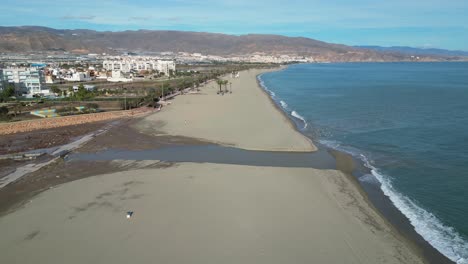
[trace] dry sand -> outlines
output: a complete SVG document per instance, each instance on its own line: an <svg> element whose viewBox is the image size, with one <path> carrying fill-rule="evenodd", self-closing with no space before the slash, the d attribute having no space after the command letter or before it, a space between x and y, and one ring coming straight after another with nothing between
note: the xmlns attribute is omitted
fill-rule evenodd
<svg viewBox="0 0 468 264"><path fill-rule="evenodd" d="M167 168L150 168L155 161L141 161L130 170L101 175L64 184L40 194L22 208L0 218L0 263L204 263L423 263L411 246L399 235L371 208L355 185L340 171L302 168L261 167L203 163L180 163ZM256 84L255 77L261 70L240 73L244 78L232 80L234 94L218 96L214 84L202 90L204 94L180 96L160 113L146 117L136 126L148 133L156 134L160 128L167 134L198 138L248 149L310 151L316 149L307 139L294 129L284 115L280 114ZM126 219L126 211L134 211L134 217ZM119 161L127 168L132 161ZM80 175L80 169L67 172ZM103 174L97 167L95 174Z"/></svg>
<svg viewBox="0 0 468 264"><path fill-rule="evenodd" d="M219 87L214 81L203 88L200 94L188 94L176 97L169 106L164 107L161 112L148 116L138 127L151 134L160 133L197 138L225 145L230 145L240 148L254 150L289 151L315 151L316 147L309 140L295 129L288 118L282 114L277 114L278 110L257 84L256 76L268 70L255 69L241 72L239 78L233 78L229 76L223 79L232 82L232 94L218 95Z"/></svg>
<svg viewBox="0 0 468 264"><path fill-rule="evenodd" d="M183 163L164 169L144 169L115 173L88 178L62 185L41 194L23 208L0 219L0 263L226 263L420 263L419 259L406 246L365 203L358 190L339 171L329 171L306 168L281 168L212 164ZM135 211L131 219L126 218L126 211Z"/></svg>

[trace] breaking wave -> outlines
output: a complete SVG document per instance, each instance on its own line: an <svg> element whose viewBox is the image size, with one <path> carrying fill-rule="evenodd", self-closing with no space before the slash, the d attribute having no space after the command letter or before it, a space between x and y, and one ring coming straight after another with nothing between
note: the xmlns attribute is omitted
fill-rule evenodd
<svg viewBox="0 0 468 264"><path fill-rule="evenodd" d="M451 227L444 225L436 216L419 206L413 200L399 192L393 187L391 177L382 173L380 170L372 165L372 161L358 150L350 147L344 147L338 142L330 140L319 140L323 145L349 154L361 160L367 168L371 169L371 175L368 174L363 176L364 178L358 180L379 184L382 191L387 196L397 209L407 217L412 225L419 234L435 248L444 255L453 261L458 264L468 264L468 243ZM369 178L374 176L374 179Z"/></svg>
<svg viewBox="0 0 468 264"><path fill-rule="evenodd" d="M308 124L304 117L303 117L295 111L293 111L292 110L291 115L294 117L300 120L304 123L304 125L303 129L307 128Z"/></svg>
<svg viewBox="0 0 468 264"><path fill-rule="evenodd" d="M287 109L288 107L287 103L282 100L280 100L280 105L281 105L283 109Z"/></svg>
<svg viewBox="0 0 468 264"><path fill-rule="evenodd" d="M274 92L267 88L264 82L261 78L261 76L260 74L257 78L259 85L266 91L270 94L273 99L274 97L275 99L276 95Z"/></svg>

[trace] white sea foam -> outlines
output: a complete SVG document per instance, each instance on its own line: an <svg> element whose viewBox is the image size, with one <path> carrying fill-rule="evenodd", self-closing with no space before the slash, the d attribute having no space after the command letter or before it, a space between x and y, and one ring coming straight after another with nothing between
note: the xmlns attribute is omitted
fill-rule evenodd
<svg viewBox="0 0 468 264"><path fill-rule="evenodd" d="M270 94L273 99L274 97L275 99L276 95L274 92L267 88L264 82L261 78L261 76L260 74L257 78L259 82L259 85L266 91Z"/></svg>
<svg viewBox="0 0 468 264"><path fill-rule="evenodd" d="M340 148L341 145L337 141L329 140L320 139L319 142L324 145L332 149L334 149L342 151Z"/></svg>
<svg viewBox="0 0 468 264"><path fill-rule="evenodd" d="M292 110L291 115L294 117L300 120L304 123L304 125L303 129L307 128L308 124L305 119L304 117L303 117L295 111L293 111Z"/></svg>
<svg viewBox="0 0 468 264"><path fill-rule="evenodd" d="M459 264L468 264L468 242L463 240L463 238L451 227L445 225L435 216L418 205L408 197L395 190L391 183L390 178L385 176L372 166L368 165L370 168L373 175L378 179L381 184L381 188L383 192L392 202L409 220L419 234L435 248L451 260Z"/></svg>
<svg viewBox="0 0 468 264"><path fill-rule="evenodd" d="M372 165L373 162L363 155L360 150L351 147L343 146L340 142L329 140L320 140L320 143L331 148L342 151L362 160L366 166L370 169L372 174L365 175L360 180L371 183L378 184L384 193L390 200L408 219L418 233L435 248L444 255L458 264L468 264L468 241L466 241L451 227L445 225L434 215L416 204L413 200L397 191L393 186L391 181L391 177L385 175ZM291 111L291 115L296 118L304 122L304 128L308 127L305 119L295 111ZM276 94L269 90L259 76L258 78L261 86L275 98ZM284 108L283 101L280 101L281 106Z"/></svg>
<svg viewBox="0 0 468 264"><path fill-rule="evenodd" d="M383 192L390 200L408 219L418 233L435 248L444 255L458 264L468 264L468 242L464 240L454 229L443 224L436 216L419 206L413 200L397 191L393 186L391 182L391 177L385 175L372 165L372 161L355 149L342 146L339 142L328 140L320 140L321 143L331 148L339 150L347 153L362 160L366 166L370 169L372 174L379 183ZM370 175L366 175L363 181L371 182Z"/></svg>
<svg viewBox="0 0 468 264"><path fill-rule="evenodd" d="M380 184L380 183L376 177L374 175L370 174L366 174L359 177L359 181L368 183L373 184L381 185Z"/></svg>
<svg viewBox="0 0 468 264"><path fill-rule="evenodd" d="M282 100L280 100L280 105L285 109L289 108L288 107L287 103Z"/></svg>

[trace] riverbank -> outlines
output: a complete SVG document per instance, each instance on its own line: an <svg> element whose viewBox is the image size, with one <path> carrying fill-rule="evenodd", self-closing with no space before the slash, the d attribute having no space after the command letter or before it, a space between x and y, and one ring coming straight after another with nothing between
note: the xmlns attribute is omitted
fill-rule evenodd
<svg viewBox="0 0 468 264"><path fill-rule="evenodd" d="M136 160L136 156L129 153L124 159L107 161L95 159L87 161L68 159L8 186L13 197L16 187L29 180L31 185L42 177L58 184L76 180L62 185L43 185L46 190L16 210L0 218L0 246L6 253L0 256L1 262L74 263L92 262L119 263L137 262L198 263L224 262L233 263L302 263L306 262L327 263L424 263L412 247L370 207L360 190L342 171L301 167L281 167L273 161L262 165L238 165L203 162L167 162L155 159ZM130 126L117 128L120 132L131 133L126 136L109 133L96 137L78 152L101 153L104 149L119 152L119 147L126 149L133 143L148 146L153 141L177 139L178 144L186 145L203 144L199 141L187 142L188 137L248 149L270 150L308 152L317 149L310 141L292 127L289 120L271 104L270 100L256 84L256 76L263 71L242 72L238 87L233 84L233 94L217 95L215 84L202 88L202 94L190 94L179 96L160 112L144 118ZM133 211L133 218L125 218L128 211ZM55 248L52 254L43 254L50 248ZM203 153L192 151L193 156L199 157ZM230 113L240 107L241 113Z"/></svg>

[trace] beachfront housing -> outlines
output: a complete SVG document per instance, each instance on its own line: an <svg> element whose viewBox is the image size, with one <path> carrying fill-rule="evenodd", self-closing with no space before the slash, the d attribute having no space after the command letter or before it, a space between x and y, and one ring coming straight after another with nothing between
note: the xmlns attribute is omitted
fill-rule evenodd
<svg viewBox="0 0 468 264"><path fill-rule="evenodd" d="M103 68L109 71L120 71L124 73L128 73L132 71L153 70L158 72L163 73L168 76L172 70L174 73L176 68L174 60L161 60L150 57L115 57L108 60L103 60Z"/></svg>
<svg viewBox="0 0 468 264"><path fill-rule="evenodd" d="M2 80L4 84L13 84L15 87L15 93L20 96L31 97L38 94L49 94L49 89L42 89L41 83L43 83L43 76L42 72L36 68L6 68L2 70Z"/></svg>

